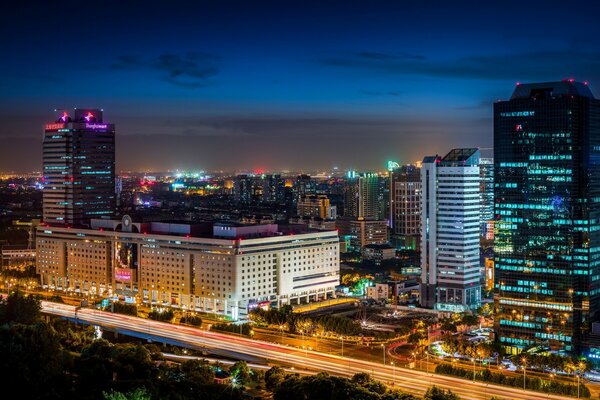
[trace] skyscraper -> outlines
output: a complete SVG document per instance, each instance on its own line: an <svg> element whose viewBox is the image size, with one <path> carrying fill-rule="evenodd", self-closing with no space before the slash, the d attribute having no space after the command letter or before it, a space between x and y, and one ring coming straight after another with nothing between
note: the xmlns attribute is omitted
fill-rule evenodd
<svg viewBox="0 0 600 400"><path fill-rule="evenodd" d="M497 102L494 106L495 214L495 304L498 312L495 321L499 340L510 353L517 353L531 345L546 344L552 347L578 351L581 341L591 322L597 319L600 289L600 104L585 83L566 81L517 85L510 100Z"/></svg>
<svg viewBox="0 0 600 400"><path fill-rule="evenodd" d="M110 217L115 212L115 125L103 122L103 111L96 109L75 109L72 117L65 111L61 111L57 120L45 125L43 144L43 177L44 181L43 200L43 218L45 223L52 225L88 225L91 218Z"/></svg>
<svg viewBox="0 0 600 400"><path fill-rule="evenodd" d="M405 248L418 249L421 232L420 222L421 218L421 182L420 169L412 165L406 165L390 170L390 226L393 235L399 238Z"/></svg>
<svg viewBox="0 0 600 400"><path fill-rule="evenodd" d="M285 196L284 187L285 183L280 174L268 174L262 176L262 201L266 203L275 203L282 204L285 200Z"/></svg>
<svg viewBox="0 0 600 400"><path fill-rule="evenodd" d="M480 153L477 148L454 149L442 158L436 156L424 157L421 169L422 202L421 213L421 264L422 272L421 305L435 309L459 312L479 307L481 300L481 293L479 259L479 161Z"/></svg>
<svg viewBox="0 0 600 400"><path fill-rule="evenodd" d="M489 239L493 239L493 229L488 229L490 225L493 227L494 209L494 170L493 159L489 158L481 158L480 161L480 224L480 235ZM492 232L492 237L488 236L488 232Z"/></svg>
<svg viewBox="0 0 600 400"><path fill-rule="evenodd" d="M255 181L254 177L246 174L240 174L235 177L234 186L233 191L236 202L244 204L249 204L253 201L254 197L255 185Z"/></svg>
<svg viewBox="0 0 600 400"><path fill-rule="evenodd" d="M379 176L375 173L358 173L349 170L345 196L344 216L347 217L377 219L381 219L381 210L379 198Z"/></svg>

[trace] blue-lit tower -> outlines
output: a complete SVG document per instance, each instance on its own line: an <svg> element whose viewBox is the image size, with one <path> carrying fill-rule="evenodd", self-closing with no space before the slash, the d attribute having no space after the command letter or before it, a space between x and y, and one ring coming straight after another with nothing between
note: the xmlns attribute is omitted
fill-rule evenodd
<svg viewBox="0 0 600 400"><path fill-rule="evenodd" d="M495 293L497 339L513 354L535 345L578 352L586 333L597 318L600 282L600 101L596 100L586 84L566 81L517 85L510 100L497 102L494 106Z"/></svg>

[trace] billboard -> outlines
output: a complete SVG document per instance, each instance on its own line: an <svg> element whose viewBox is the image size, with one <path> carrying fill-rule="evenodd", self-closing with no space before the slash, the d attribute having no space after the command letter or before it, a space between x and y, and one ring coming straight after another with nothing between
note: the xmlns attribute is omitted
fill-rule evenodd
<svg viewBox="0 0 600 400"><path fill-rule="evenodd" d="M116 281L125 282L131 282L132 278L132 271L131 269L121 268L115 268L115 272L114 276Z"/></svg>

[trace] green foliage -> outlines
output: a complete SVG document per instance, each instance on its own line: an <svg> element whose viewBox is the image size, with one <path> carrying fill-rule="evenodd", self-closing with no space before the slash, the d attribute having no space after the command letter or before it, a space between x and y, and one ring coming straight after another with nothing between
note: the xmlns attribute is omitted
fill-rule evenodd
<svg viewBox="0 0 600 400"><path fill-rule="evenodd" d="M557 371L561 371L567 373L582 373L590 370L592 364L586 359L573 357L563 356L556 354L528 354L522 353L513 357L512 361L516 366L521 367L525 363L528 369L539 370L544 370L547 368Z"/></svg>
<svg viewBox="0 0 600 400"><path fill-rule="evenodd" d="M480 319L477 315L467 314L462 314L461 324L465 325L470 326L478 325L480 323Z"/></svg>
<svg viewBox="0 0 600 400"><path fill-rule="evenodd" d="M50 302L61 303L65 304L63 298L59 295L52 295L49 299Z"/></svg>
<svg viewBox="0 0 600 400"><path fill-rule="evenodd" d="M525 385L527 389L547 393L575 396L577 395L577 386L575 385L562 383L555 380L545 380L535 377L525 377ZM487 369L475 372L475 379L481 381L520 388L523 388L523 377L517 376L511 376L496 372ZM473 379L473 371L447 364L440 364L436 367L435 372L441 374L455 376L468 379ZM589 389L585 385L581 384L579 389L581 397L590 397Z"/></svg>
<svg viewBox="0 0 600 400"><path fill-rule="evenodd" d="M34 324L40 319L41 313L41 303L39 297L31 295L25 295L19 290L14 290L8 297L1 300L0 303L0 324L12 323L17 324L25 324L29 325Z"/></svg>
<svg viewBox="0 0 600 400"><path fill-rule="evenodd" d="M390 390L384 385L379 382L372 380L368 374L357 374L351 379L330 376L323 372L316 375L301 377L296 374L287 376L274 387L274 400L319 400L323 399L336 400L358 399L363 400L390 400L394 399L407 400L416 400L416 397L396 390ZM277 375L280 374L278 370Z"/></svg>
<svg viewBox="0 0 600 400"><path fill-rule="evenodd" d="M215 377L215 373L213 369L206 360L188 360L181 364L181 372L186 375L186 379L196 385L204 385L213 383Z"/></svg>
<svg viewBox="0 0 600 400"><path fill-rule="evenodd" d="M174 314L173 310L169 309L161 311L154 309L148 313L148 318L153 320L165 322L170 322L174 319Z"/></svg>
<svg viewBox="0 0 600 400"><path fill-rule="evenodd" d="M181 324L189 324L195 326L201 326L202 324L202 320L199 316L195 315L191 315L190 317L189 315L181 318L180 321Z"/></svg>
<svg viewBox="0 0 600 400"><path fill-rule="evenodd" d="M460 400L459 396L449 390L445 391L443 389L439 388L434 385L427 390L424 397L424 400Z"/></svg>
<svg viewBox="0 0 600 400"><path fill-rule="evenodd" d="M245 323L240 325L223 323L223 324L212 324L210 330L229 332L241 334L246 336L250 336L252 328L250 323Z"/></svg>
<svg viewBox="0 0 600 400"><path fill-rule="evenodd" d="M275 366L268 370L265 374L265 380L266 388L272 391L286 378L286 374L283 368Z"/></svg>
<svg viewBox="0 0 600 400"><path fill-rule="evenodd" d="M360 334L361 330L360 324L356 321L346 317L331 315L325 315L314 317L301 315L292 313L291 306L285 306L279 309L274 309L266 310L258 309L251 311L250 318L259 325L267 326L269 325L278 327L281 326L286 328L288 332L295 333L301 329L306 333L310 334L316 331L324 331L341 335L346 335L350 336Z"/></svg>
<svg viewBox="0 0 600 400"><path fill-rule="evenodd" d="M237 383L243 384L247 384L251 378L252 372L245 361L237 361L231 366L229 371L232 377L236 379Z"/></svg>
<svg viewBox="0 0 600 400"><path fill-rule="evenodd" d="M50 325L40 321L29 325L8 323L0 324L0 375L4 383L2 387L4 393L19 393L19 398L30 399L60 398L67 382L63 370L65 365L68 361L68 354L63 353L60 344L58 335Z"/></svg>
<svg viewBox="0 0 600 400"><path fill-rule="evenodd" d="M112 390L109 392L103 392L103 396L104 400L150 400L151 397L145 388L140 388L124 393Z"/></svg>
<svg viewBox="0 0 600 400"><path fill-rule="evenodd" d="M441 330L448 332L456 332L457 330L455 323L450 319L447 319L443 321L441 325Z"/></svg>
<svg viewBox="0 0 600 400"><path fill-rule="evenodd" d="M55 319L52 323L53 328L58 332L60 338L60 342L63 347L71 351L79 352L86 346L92 343L95 338L95 331L93 326L87 325L78 325L66 320L60 319Z"/></svg>
<svg viewBox="0 0 600 400"><path fill-rule="evenodd" d="M128 315L137 316L137 306L134 304L129 304L118 302L113 302L110 307L114 313L116 313Z"/></svg>

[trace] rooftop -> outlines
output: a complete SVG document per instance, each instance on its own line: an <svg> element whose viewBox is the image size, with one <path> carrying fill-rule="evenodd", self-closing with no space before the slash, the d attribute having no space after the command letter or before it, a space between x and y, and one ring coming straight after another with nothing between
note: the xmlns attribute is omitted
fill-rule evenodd
<svg viewBox="0 0 600 400"><path fill-rule="evenodd" d="M593 99L595 98L588 86L586 81L585 83L578 82L573 79L566 79L562 81L520 84L518 82L510 99L530 99L551 98L563 96L576 96L585 97Z"/></svg>

